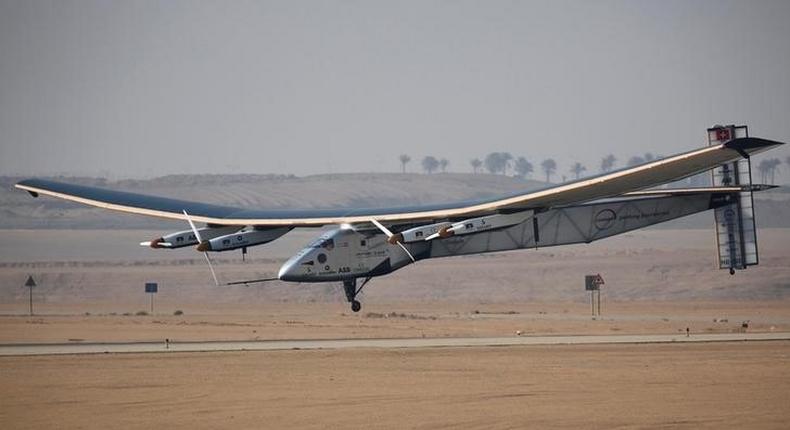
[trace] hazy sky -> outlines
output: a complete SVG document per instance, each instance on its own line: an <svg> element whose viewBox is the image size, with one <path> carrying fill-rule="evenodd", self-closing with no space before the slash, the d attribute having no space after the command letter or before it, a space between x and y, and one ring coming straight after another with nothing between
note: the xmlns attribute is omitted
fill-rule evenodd
<svg viewBox="0 0 790 430"><path fill-rule="evenodd" d="M492 151L507 151L537 162L548 156L556 157L564 174L571 163L578 160L597 172L600 156L611 151L621 160L648 151L664 155L705 145L705 129L715 123L747 123L752 135L790 141L790 1L548 1L544 2L476 1L314 1L68 1L0 0L0 174L77 174L142 177L173 173L309 173L399 170L398 153L412 155L411 171L419 171L419 159L426 155L449 158L452 171L470 171L469 160ZM774 153L784 160L790 147Z"/></svg>

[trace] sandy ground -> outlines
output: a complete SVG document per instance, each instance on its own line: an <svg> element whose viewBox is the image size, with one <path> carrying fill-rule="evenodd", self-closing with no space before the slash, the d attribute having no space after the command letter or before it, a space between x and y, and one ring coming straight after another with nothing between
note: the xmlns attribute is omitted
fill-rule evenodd
<svg viewBox="0 0 790 430"><path fill-rule="evenodd" d="M466 303L586 302L588 298L584 288L584 275L601 273L606 281L604 300L623 301L776 301L790 301L790 229L765 230L761 231L760 265L730 276L727 271L714 268L714 238L711 230L641 231L592 244L428 260L375 279L365 288L361 298L365 306L385 303L452 301ZM0 249L4 249L0 265L0 313L23 313L27 312L28 290L22 286L31 274L39 285L34 290L34 303L55 312L58 305L82 305L79 313L135 312L149 309L149 298L143 291L144 282L159 282L160 290L156 297L158 312L170 313L180 309L192 315L208 305L222 307L302 303L341 303L345 300L339 283L315 284L298 284L275 282L251 286L215 287L202 256L192 250L158 251L139 247L136 242L153 237L153 232L10 232L0 231ZM239 254L222 254L215 257L218 276L225 281L252 279L275 276L283 260L317 232L300 232L251 251L251 261L241 262ZM42 256L36 260L23 258L15 249Z"/></svg>
<svg viewBox="0 0 790 430"><path fill-rule="evenodd" d="M0 421L14 428L474 428L786 428L790 415L790 342L749 342L743 343L675 345L580 346L396 350L299 351L184 354L136 354L53 357L0 357Z"/></svg>
<svg viewBox="0 0 790 430"><path fill-rule="evenodd" d="M733 276L713 268L713 236L711 230L646 230L593 244L427 261L373 281L362 295L364 306L359 315L350 312L338 285L299 285L276 283L253 287L216 288L210 285L208 269L194 251L156 252L135 245L157 232L123 231L0 231L0 343L94 342L301 339L459 337L592 334L677 334L689 327L692 333L789 332L790 324L790 229L761 229L761 265ZM0 428L437 428L787 428L790 416L790 341L711 344L433 348L413 350L369 350L80 355L0 358ZM217 259L218 272L227 280L269 276L289 254L318 232L308 230L269 248L255 249L246 263L229 254ZM584 274L604 274L603 316L591 318L588 294L582 290ZM161 283L152 315L134 315L151 308L142 283L153 280ZM27 316L27 290L21 285L31 273L40 285L34 289L35 317Z"/></svg>
<svg viewBox="0 0 790 430"><path fill-rule="evenodd" d="M592 318L589 303L549 303L473 304L452 302L406 303L370 303L358 314L352 314L343 303L296 303L239 307L221 306L199 308L186 315L159 314L146 316L102 315L80 315L80 305L46 308L41 310L61 313L30 317L18 315L0 316L0 343L162 341L167 338L176 341L299 339L511 336L520 331L523 335L582 334L669 334L683 332L688 326L692 333L727 333L743 331L742 322L748 321L748 332L773 332L790 331L790 305L786 302L656 302L605 302L603 316Z"/></svg>

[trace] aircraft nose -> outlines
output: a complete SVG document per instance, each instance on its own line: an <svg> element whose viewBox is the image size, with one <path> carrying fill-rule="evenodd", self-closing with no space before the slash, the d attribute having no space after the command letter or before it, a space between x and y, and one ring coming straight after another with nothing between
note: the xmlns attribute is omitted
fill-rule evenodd
<svg viewBox="0 0 790 430"><path fill-rule="evenodd" d="M283 281L294 281L294 275L295 277L294 269L295 261L292 257L282 265L278 273L278 278Z"/></svg>
<svg viewBox="0 0 790 430"><path fill-rule="evenodd" d="M296 255L284 263L281 267L278 273L278 279L283 281L300 282L306 279L309 272L306 268L308 265L312 265L312 261L304 255Z"/></svg>

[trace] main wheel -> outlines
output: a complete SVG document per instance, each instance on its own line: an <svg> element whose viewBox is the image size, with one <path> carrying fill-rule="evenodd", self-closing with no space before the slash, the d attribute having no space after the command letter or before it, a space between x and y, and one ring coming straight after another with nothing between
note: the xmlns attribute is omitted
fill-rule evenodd
<svg viewBox="0 0 790 430"><path fill-rule="evenodd" d="M351 308L353 312L359 312L361 309L361 304L359 301L355 300L354 299L351 303Z"/></svg>

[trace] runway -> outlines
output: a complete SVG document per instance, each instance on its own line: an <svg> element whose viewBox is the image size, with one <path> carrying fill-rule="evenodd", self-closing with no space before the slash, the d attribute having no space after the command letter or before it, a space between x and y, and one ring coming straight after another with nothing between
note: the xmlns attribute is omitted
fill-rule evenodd
<svg viewBox="0 0 790 430"><path fill-rule="evenodd" d="M87 343L53 344L8 344L0 345L0 356L126 353L158 353L181 352L306 350L321 350L363 348L391 349L400 348L480 347L504 346L557 345L675 343L702 342L720 342L790 340L790 332L779 333L737 333L715 334L693 334L688 337L684 334L658 335L598 335L576 336L534 336L443 338L342 339L314 340L226 341L190 342L168 342Z"/></svg>

